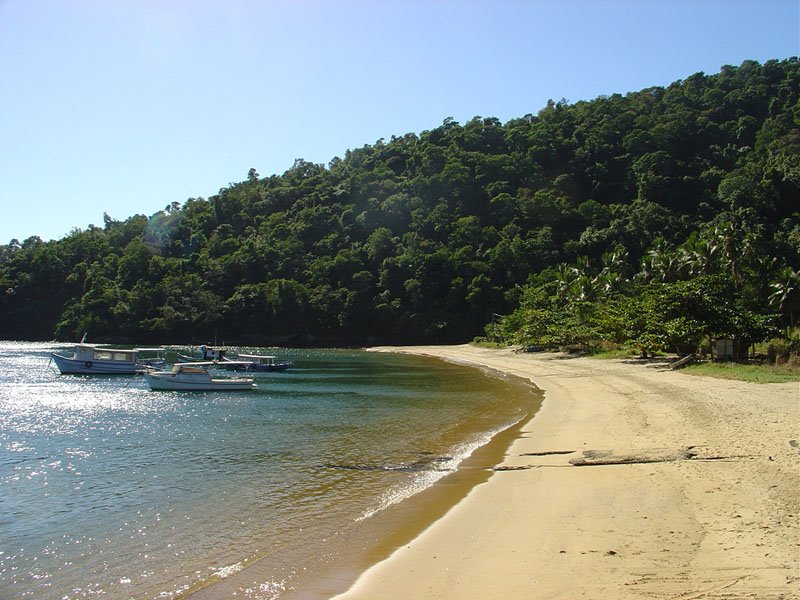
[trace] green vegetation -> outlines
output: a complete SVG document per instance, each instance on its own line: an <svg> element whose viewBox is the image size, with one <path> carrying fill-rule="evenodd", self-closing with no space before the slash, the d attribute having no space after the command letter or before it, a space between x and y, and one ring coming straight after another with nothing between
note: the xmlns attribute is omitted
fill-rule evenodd
<svg viewBox="0 0 800 600"><path fill-rule="evenodd" d="M694 352L719 335L735 338L740 357L755 343L785 335L797 322L800 294L800 64L793 58L723 67L717 75L696 74L667 86L573 103L551 101L538 112L505 122L477 116L464 125L447 118L440 127L350 150L325 166L299 160L284 174L261 178L255 171L211 197L176 202L150 217L138 214L120 222L105 214L103 227L90 226L48 243L35 237L0 246L0 339L78 339L86 331L90 339L163 343L210 339L216 331L227 342L262 344L462 343L479 335L494 343L592 348L626 344L644 351Z"/></svg>
<svg viewBox="0 0 800 600"><path fill-rule="evenodd" d="M686 367L683 372L690 374L707 376L726 379L740 380L758 383L775 383L800 382L800 368L796 366L784 365L776 366L741 364L726 362L705 362Z"/></svg>
<svg viewBox="0 0 800 600"><path fill-rule="evenodd" d="M641 355L636 351L628 347L623 347L618 349L614 349L598 350L592 353L592 357L600 359L628 359L641 358Z"/></svg>

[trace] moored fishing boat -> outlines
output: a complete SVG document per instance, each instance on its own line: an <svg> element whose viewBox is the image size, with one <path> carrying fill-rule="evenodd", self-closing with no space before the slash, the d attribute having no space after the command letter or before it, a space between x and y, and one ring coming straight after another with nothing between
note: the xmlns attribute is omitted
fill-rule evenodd
<svg viewBox="0 0 800 600"><path fill-rule="evenodd" d="M209 367L218 363L212 362L195 362L191 363L176 363L170 370L160 371L145 371L145 377L151 390L196 391L240 391L251 390L256 388L253 378L243 377L213 377L209 371Z"/></svg>
<svg viewBox="0 0 800 600"><path fill-rule="evenodd" d="M221 364L230 370L262 371L267 372L282 372L294 366L293 362L288 360L278 361L275 356L251 354L239 354L236 361L231 361L223 360Z"/></svg>
<svg viewBox="0 0 800 600"><path fill-rule="evenodd" d="M176 353L178 357L181 361L188 362L221 361L226 360L226 356L227 348L223 346L216 346L202 345L197 348L197 356L186 355L180 353Z"/></svg>
<svg viewBox="0 0 800 600"><path fill-rule="evenodd" d="M141 373L150 368L161 368L164 364L164 348L137 348L129 349L111 348L82 343L76 344L71 357L56 353L51 353L51 357L62 374L134 374Z"/></svg>

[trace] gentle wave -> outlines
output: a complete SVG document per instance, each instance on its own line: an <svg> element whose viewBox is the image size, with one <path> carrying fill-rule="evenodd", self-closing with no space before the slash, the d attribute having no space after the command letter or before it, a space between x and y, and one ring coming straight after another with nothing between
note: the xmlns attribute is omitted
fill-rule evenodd
<svg viewBox="0 0 800 600"><path fill-rule="evenodd" d="M472 442L463 444L453 449L453 456L439 464L436 468L428 469L416 475L412 482L389 490L383 494L376 505L367 509L363 514L357 517L356 521L364 521L386 509L430 488L449 474L458 469L462 462L471 456L475 451L488 443L498 434L519 422L515 421L491 431L484 433Z"/></svg>

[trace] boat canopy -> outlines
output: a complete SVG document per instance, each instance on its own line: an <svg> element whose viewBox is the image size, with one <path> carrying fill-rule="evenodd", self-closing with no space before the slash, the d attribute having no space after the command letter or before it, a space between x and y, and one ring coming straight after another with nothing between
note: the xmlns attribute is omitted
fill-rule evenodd
<svg viewBox="0 0 800 600"><path fill-rule="evenodd" d="M123 349L81 344L76 345L72 359L83 361L110 361L133 362L135 361L136 352L131 349Z"/></svg>

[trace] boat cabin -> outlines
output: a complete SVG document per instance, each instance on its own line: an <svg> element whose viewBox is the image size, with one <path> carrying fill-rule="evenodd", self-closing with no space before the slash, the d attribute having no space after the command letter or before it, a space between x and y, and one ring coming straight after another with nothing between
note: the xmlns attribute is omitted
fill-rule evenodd
<svg viewBox="0 0 800 600"><path fill-rule="evenodd" d="M274 366L276 363L276 356L261 355L249 354L239 354L239 358L245 361L257 364L268 366Z"/></svg>
<svg viewBox="0 0 800 600"><path fill-rule="evenodd" d="M200 355L200 359L204 361L215 361L223 360L227 351L226 347L200 345L198 349Z"/></svg>
<svg viewBox="0 0 800 600"><path fill-rule="evenodd" d="M75 346L73 359L87 362L98 361L111 361L125 363L135 364L138 350L130 349L99 348L96 346L80 344Z"/></svg>

